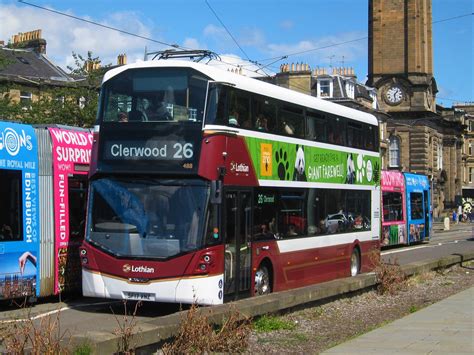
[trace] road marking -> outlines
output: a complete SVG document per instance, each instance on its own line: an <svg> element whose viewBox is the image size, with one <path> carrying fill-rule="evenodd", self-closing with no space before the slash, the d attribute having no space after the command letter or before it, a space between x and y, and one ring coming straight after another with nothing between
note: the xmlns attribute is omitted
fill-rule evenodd
<svg viewBox="0 0 474 355"><path fill-rule="evenodd" d="M433 247L429 245L423 245L421 246L411 247L407 247L399 250L387 251L381 253L381 255L386 255L398 253L407 251L419 249L424 248Z"/></svg>
<svg viewBox="0 0 474 355"><path fill-rule="evenodd" d="M455 244L464 242L467 240L453 240L455 241L438 242L435 246L435 244L416 246L417 247L405 247L402 249L390 251L381 252L381 255L386 255L404 252L423 248L433 248L439 246L451 244Z"/></svg>
<svg viewBox="0 0 474 355"><path fill-rule="evenodd" d="M112 302L108 301L108 302L93 303L87 304L82 304L74 306L68 306L58 309L39 314L35 316L27 318L17 319L4 320L0 321L0 324L5 324L17 322L22 322L31 321L48 316L52 315L53 314L65 311L70 309L74 309L82 307L91 306L103 305L116 303L117 302Z"/></svg>

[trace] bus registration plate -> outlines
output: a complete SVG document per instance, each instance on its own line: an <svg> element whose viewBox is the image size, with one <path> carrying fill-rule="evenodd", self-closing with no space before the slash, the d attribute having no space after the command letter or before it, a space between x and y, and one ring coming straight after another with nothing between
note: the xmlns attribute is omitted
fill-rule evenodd
<svg viewBox="0 0 474 355"><path fill-rule="evenodd" d="M126 292L125 290L124 295L126 299L140 300L149 301L153 301L155 300L155 296L153 293L133 292Z"/></svg>

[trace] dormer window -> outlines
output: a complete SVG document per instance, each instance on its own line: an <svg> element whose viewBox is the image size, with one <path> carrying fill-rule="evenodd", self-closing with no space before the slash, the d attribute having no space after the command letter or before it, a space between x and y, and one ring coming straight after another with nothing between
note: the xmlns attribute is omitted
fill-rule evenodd
<svg viewBox="0 0 474 355"><path fill-rule="evenodd" d="M355 87L353 82L346 82L345 86L347 97L353 99L355 98Z"/></svg>
<svg viewBox="0 0 474 355"><path fill-rule="evenodd" d="M333 85L332 80L328 79L319 79L317 83L317 97L320 97L325 98L325 97L329 98L333 97Z"/></svg>
<svg viewBox="0 0 474 355"><path fill-rule="evenodd" d="M370 89L369 94L372 100L372 107L373 109L377 109L378 108L378 104L377 95L376 91L372 90L371 91Z"/></svg>
<svg viewBox="0 0 474 355"><path fill-rule="evenodd" d="M17 57L16 57L21 63L26 64L30 64L28 60L23 57L19 57L21 56Z"/></svg>

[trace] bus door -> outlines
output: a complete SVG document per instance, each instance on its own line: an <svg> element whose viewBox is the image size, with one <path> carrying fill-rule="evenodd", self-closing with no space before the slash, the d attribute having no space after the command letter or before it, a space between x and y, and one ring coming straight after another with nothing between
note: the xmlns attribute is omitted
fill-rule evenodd
<svg viewBox="0 0 474 355"><path fill-rule="evenodd" d="M429 195L429 191L424 189L423 193L424 207L425 215L424 219L425 219L424 227L425 231L424 236L425 234L425 239L430 239L430 212Z"/></svg>
<svg viewBox="0 0 474 355"><path fill-rule="evenodd" d="M251 279L251 245L250 241L251 231L251 191L235 190L237 191L227 191L225 195L225 214L224 218L225 228L225 271L224 294L226 299L234 299L250 295Z"/></svg>

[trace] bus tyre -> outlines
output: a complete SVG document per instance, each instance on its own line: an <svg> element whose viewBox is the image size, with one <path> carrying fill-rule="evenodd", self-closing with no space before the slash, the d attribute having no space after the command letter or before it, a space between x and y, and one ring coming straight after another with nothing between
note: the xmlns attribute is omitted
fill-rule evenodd
<svg viewBox="0 0 474 355"><path fill-rule="evenodd" d="M350 263L350 270L351 276L355 276L360 273L360 253L358 248L354 248L354 249L351 256Z"/></svg>
<svg viewBox="0 0 474 355"><path fill-rule="evenodd" d="M270 275L267 266L261 264L255 274L255 280L254 291L255 295L261 295L270 294L271 292Z"/></svg>

